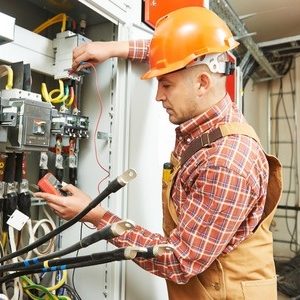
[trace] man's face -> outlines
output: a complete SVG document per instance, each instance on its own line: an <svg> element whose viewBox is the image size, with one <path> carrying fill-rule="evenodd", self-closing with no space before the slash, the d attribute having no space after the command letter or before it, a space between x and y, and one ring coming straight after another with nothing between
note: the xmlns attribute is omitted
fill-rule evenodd
<svg viewBox="0 0 300 300"><path fill-rule="evenodd" d="M158 77L158 88L156 98L157 101L161 101L163 106L166 110L169 115L169 119L171 123L178 125L202 113L201 106L201 102L197 97L196 92L199 86L199 85L192 77L188 76L186 71L183 70L163 75Z"/></svg>

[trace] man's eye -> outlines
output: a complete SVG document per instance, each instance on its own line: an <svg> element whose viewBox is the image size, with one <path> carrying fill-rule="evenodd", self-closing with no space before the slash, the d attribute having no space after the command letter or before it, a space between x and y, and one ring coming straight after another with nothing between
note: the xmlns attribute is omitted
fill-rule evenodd
<svg viewBox="0 0 300 300"><path fill-rule="evenodd" d="M169 84L165 84L164 83L163 88L169 88L171 86Z"/></svg>

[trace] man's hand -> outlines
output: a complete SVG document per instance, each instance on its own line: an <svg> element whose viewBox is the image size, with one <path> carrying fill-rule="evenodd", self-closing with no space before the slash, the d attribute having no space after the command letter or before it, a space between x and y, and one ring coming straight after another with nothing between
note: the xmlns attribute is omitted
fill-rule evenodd
<svg viewBox="0 0 300 300"><path fill-rule="evenodd" d="M68 184L61 189L69 194L66 196L57 196L52 194L40 192L35 193L35 196L42 198L47 201L47 203L52 210L60 217L66 220L70 220L83 210L91 201L91 198L86 194L76 187L70 184ZM98 206L92 210L85 216L80 220L83 222L88 222L92 223L96 228L106 211L102 207Z"/></svg>
<svg viewBox="0 0 300 300"><path fill-rule="evenodd" d="M101 63L112 57L128 58L129 48L129 41L112 41L110 42L92 42L83 44L79 46L73 50L73 63L72 68L75 72L80 70L80 64L86 62L90 63L94 65Z"/></svg>

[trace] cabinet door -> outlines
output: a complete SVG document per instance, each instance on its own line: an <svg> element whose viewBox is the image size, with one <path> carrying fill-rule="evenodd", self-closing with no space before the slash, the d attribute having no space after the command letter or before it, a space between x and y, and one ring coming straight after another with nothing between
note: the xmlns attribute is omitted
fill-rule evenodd
<svg viewBox="0 0 300 300"><path fill-rule="evenodd" d="M78 1L82 3L94 10L108 19L113 22L116 23L120 21L125 23L127 19L127 15L128 9L127 0L80 0Z"/></svg>
<svg viewBox="0 0 300 300"><path fill-rule="evenodd" d="M136 179L128 186L128 217L147 229L154 233L162 233L161 225L162 221L161 198L161 179L163 163L169 160L170 152L174 144L174 126L169 123L167 114L160 103L155 100L156 95L157 79L147 80L141 80L140 76L147 71L148 67L147 63L132 63L128 73L128 82L130 110L130 117L129 126L130 130L129 141L129 150L128 165L136 170L138 175ZM128 261L126 271L126 299L136 300L167 299L165 284L164 280L143 270L131 262ZM131 39L142 38L148 38L151 36L136 28L132 28L131 35Z"/></svg>

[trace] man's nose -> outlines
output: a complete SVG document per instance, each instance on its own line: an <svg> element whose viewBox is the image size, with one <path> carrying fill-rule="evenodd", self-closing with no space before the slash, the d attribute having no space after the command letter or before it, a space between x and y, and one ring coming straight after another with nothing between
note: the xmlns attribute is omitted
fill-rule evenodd
<svg viewBox="0 0 300 300"><path fill-rule="evenodd" d="M162 93L161 89L158 87L156 95L156 101L164 101L166 98L164 94L165 93Z"/></svg>

